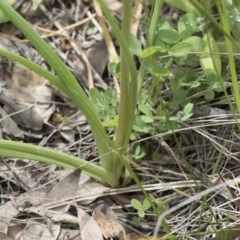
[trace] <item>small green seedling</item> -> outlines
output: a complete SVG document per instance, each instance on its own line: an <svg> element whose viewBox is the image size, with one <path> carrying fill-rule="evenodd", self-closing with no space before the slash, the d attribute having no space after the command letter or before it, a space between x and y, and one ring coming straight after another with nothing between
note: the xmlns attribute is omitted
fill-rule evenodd
<svg viewBox="0 0 240 240"><path fill-rule="evenodd" d="M142 218L145 216L145 211L149 209L150 207L151 209L151 205L149 201L147 200L149 199L145 199L142 204L139 200L135 199L133 199L131 200L131 204L137 211L138 209L138 215L141 219Z"/></svg>

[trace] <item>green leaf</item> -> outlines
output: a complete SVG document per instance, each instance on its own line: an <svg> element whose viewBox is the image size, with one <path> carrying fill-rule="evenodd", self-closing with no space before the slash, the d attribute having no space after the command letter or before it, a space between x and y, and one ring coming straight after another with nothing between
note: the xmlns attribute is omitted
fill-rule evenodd
<svg viewBox="0 0 240 240"><path fill-rule="evenodd" d="M130 42L129 48L132 54L137 56L141 56L142 52L142 49L141 44L135 35L131 34L130 37L130 39L129 44Z"/></svg>
<svg viewBox="0 0 240 240"><path fill-rule="evenodd" d="M170 81L170 86L171 90L175 93L177 91L178 91L180 86L179 81L177 81L173 78L171 78Z"/></svg>
<svg viewBox="0 0 240 240"><path fill-rule="evenodd" d="M138 107L141 112L148 116L152 116L152 112L150 107L145 104L139 104Z"/></svg>
<svg viewBox="0 0 240 240"><path fill-rule="evenodd" d="M135 154L138 155L140 154L141 150L141 146L138 144L135 150Z"/></svg>
<svg viewBox="0 0 240 240"><path fill-rule="evenodd" d="M132 207L136 209L137 210L142 209L142 205L141 202L136 199L132 199L131 202Z"/></svg>
<svg viewBox="0 0 240 240"><path fill-rule="evenodd" d="M144 210L148 210L151 206L151 204L148 199L145 199L143 203L143 205L142 205Z"/></svg>
<svg viewBox="0 0 240 240"><path fill-rule="evenodd" d="M4 23L9 21L9 19L0 8L0 23ZM12 5L17 1L15 0L5 0L5 2L6 2L10 5Z"/></svg>
<svg viewBox="0 0 240 240"><path fill-rule="evenodd" d="M184 14L186 15L181 16L178 22L178 31L181 37L184 38L189 37L193 32L196 28L197 26L197 22L196 17L195 15L191 13Z"/></svg>
<svg viewBox="0 0 240 240"><path fill-rule="evenodd" d="M184 42L187 42L192 44L192 48L194 52L201 53L204 51L204 48L206 44L205 43L203 39L197 36L192 36L184 40Z"/></svg>
<svg viewBox="0 0 240 240"><path fill-rule="evenodd" d="M183 89L180 89L176 94L175 92L174 99L174 100L178 101L182 101L187 95L187 91Z"/></svg>
<svg viewBox="0 0 240 240"><path fill-rule="evenodd" d="M217 81L218 83L218 78L216 74L212 73L210 73L207 77L207 82L210 87L212 87Z"/></svg>
<svg viewBox="0 0 240 240"><path fill-rule="evenodd" d="M176 44L171 48L170 47L169 54L174 55L180 56L184 56L190 52L192 52L193 49L193 45L191 43L187 42L183 41L185 42L181 42Z"/></svg>
<svg viewBox="0 0 240 240"><path fill-rule="evenodd" d="M189 103L184 107L183 112L184 116L185 114L189 114L192 110L193 108L193 104L192 103Z"/></svg>
<svg viewBox="0 0 240 240"><path fill-rule="evenodd" d="M141 221L139 217L135 216L132 218L132 220L133 224L138 227L140 225Z"/></svg>
<svg viewBox="0 0 240 240"><path fill-rule="evenodd" d="M206 45L203 52L200 57L200 64L206 76L207 76L213 73L217 75L217 76L221 75L221 58L217 44L213 37L210 33L208 33L203 38L206 44Z"/></svg>
<svg viewBox="0 0 240 240"><path fill-rule="evenodd" d="M152 47L144 49L140 55L141 58L145 58L150 56L159 51L161 52L162 51L166 52L164 51L166 50L164 50L159 46L155 46L153 47Z"/></svg>
<svg viewBox="0 0 240 240"><path fill-rule="evenodd" d="M179 105L179 101L175 100L171 102L170 101L168 105L171 110L173 110Z"/></svg>
<svg viewBox="0 0 240 240"><path fill-rule="evenodd" d="M191 2L192 1L180 0L165 0L165 2L170 4L175 7L185 12L190 12L196 15L196 16L200 16L201 15L197 9Z"/></svg>
<svg viewBox="0 0 240 240"><path fill-rule="evenodd" d="M169 76L170 72L169 70L165 68L155 67L152 69L152 74L155 76L161 77L165 77Z"/></svg>
<svg viewBox="0 0 240 240"><path fill-rule="evenodd" d="M220 82L218 82L220 81L216 82L212 85L212 89L216 92L223 92L223 88ZM224 87L225 89L225 86Z"/></svg>
<svg viewBox="0 0 240 240"><path fill-rule="evenodd" d="M145 212L144 209L139 209L138 212L139 217L143 218L145 216Z"/></svg>
<svg viewBox="0 0 240 240"><path fill-rule="evenodd" d="M176 43L180 41L180 36L179 34L174 28L170 27L161 27L158 31L157 37L158 36L163 42L167 43L172 44Z"/></svg>
<svg viewBox="0 0 240 240"><path fill-rule="evenodd" d="M225 0L225 6L228 7L232 6L233 1L231 0Z"/></svg>
<svg viewBox="0 0 240 240"><path fill-rule="evenodd" d="M154 122L154 119L152 117L144 115L141 115L140 117L142 121L142 122L146 123L150 123Z"/></svg>
<svg viewBox="0 0 240 240"><path fill-rule="evenodd" d="M213 90L211 89L210 89L206 91L204 95L204 98L207 100L213 100L214 99L214 95L215 95Z"/></svg>

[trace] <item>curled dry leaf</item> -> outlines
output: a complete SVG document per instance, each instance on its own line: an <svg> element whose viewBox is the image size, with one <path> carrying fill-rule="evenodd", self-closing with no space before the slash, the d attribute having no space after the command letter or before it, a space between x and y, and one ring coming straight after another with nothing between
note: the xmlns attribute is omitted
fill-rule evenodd
<svg viewBox="0 0 240 240"><path fill-rule="evenodd" d="M14 240L12 238L3 233L0 233L0 239L3 240Z"/></svg>
<svg viewBox="0 0 240 240"><path fill-rule="evenodd" d="M65 177L58 183L54 186L52 190L50 191L46 197L46 201L45 199L42 203L42 206L49 206L53 203L57 203L58 204L64 202L65 199L73 198L75 194L78 187L79 180L81 171L82 170L78 169L69 174ZM59 210L65 208L65 206L61 207L54 208L56 211L56 209Z"/></svg>
<svg viewBox="0 0 240 240"><path fill-rule="evenodd" d="M37 113L32 108L25 105L21 105L17 104L15 100L13 98L13 92L9 89L5 89L1 88L0 91L0 102L4 104L4 110L9 114L14 114L11 117L18 125L36 130L40 130L42 129L43 121ZM16 114L13 113L19 112Z"/></svg>
<svg viewBox="0 0 240 240"><path fill-rule="evenodd" d="M0 220L1 218L0 225L0 233L2 233L7 234L8 230L8 227L11 221L19 212L13 205L11 201L10 201L6 203L5 204L0 206Z"/></svg>
<svg viewBox="0 0 240 240"><path fill-rule="evenodd" d="M109 10L115 14L120 15L122 11L122 2L117 0L105 0L106 5L108 6Z"/></svg>
<svg viewBox="0 0 240 240"><path fill-rule="evenodd" d="M97 197L102 196L103 192L107 192L111 189L110 188L106 187L101 184L96 182L91 182L93 183L86 183L79 186L75 194L75 197L78 198L78 203L82 205L85 205L93 202ZM79 200L79 196L81 197Z"/></svg>
<svg viewBox="0 0 240 240"><path fill-rule="evenodd" d="M97 223L100 228L103 235L106 239L115 238L119 240L126 240L126 234L124 228L116 221L104 214L98 211L94 211L93 217L94 219Z"/></svg>
<svg viewBox="0 0 240 240"><path fill-rule="evenodd" d="M52 240L56 240L58 237L60 230L60 224L52 224L50 225L38 223L39 222L28 221L27 225L26 226L23 231L23 233L20 239L23 240L31 240L35 239L42 240L47 240L51 239Z"/></svg>
<svg viewBox="0 0 240 240"><path fill-rule="evenodd" d="M2 128L1 130L6 134L11 137L12 136L16 138L24 138L23 132L19 129L16 123L9 117L8 118L8 114L0 107L1 127Z"/></svg>
<svg viewBox="0 0 240 240"><path fill-rule="evenodd" d="M79 225L81 233L82 240L87 240L91 239L98 240L103 240L102 234L101 230L99 226L96 222L93 217L92 217L87 213L83 210L79 208L76 203L74 204L76 208L78 216Z"/></svg>

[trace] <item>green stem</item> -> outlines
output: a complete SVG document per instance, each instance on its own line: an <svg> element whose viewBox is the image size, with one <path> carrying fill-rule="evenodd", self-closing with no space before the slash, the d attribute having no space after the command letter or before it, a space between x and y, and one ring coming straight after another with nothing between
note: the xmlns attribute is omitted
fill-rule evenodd
<svg viewBox="0 0 240 240"><path fill-rule="evenodd" d="M123 50L121 52L121 68L120 91L120 98L118 116L118 123L116 129L115 140L115 144L117 148L121 148L119 151L124 155L126 151L126 147L122 147L128 143L128 138L127 134L128 134L129 117L129 84L130 80L129 67L126 60L126 57ZM128 0L123 0L123 12L122 29L122 33L126 41L129 42L130 36L130 28L132 9L132 3ZM113 168L114 166L113 172L116 172L118 176L122 171L123 166L117 155L114 154L113 161L114 159Z"/></svg>
<svg viewBox="0 0 240 240"><path fill-rule="evenodd" d="M156 0L152 8L152 14L151 19L149 25L149 30L147 34L147 36L146 47L150 47L153 45L155 37L158 24L159 20L159 15L162 8L162 6L164 2L164 0ZM138 80L137 79L138 84L137 93L138 99L140 96L140 94L142 90L143 81L144 81L146 74L146 72L142 64L141 65L137 78Z"/></svg>
<svg viewBox="0 0 240 240"><path fill-rule="evenodd" d="M115 174L97 165L67 154L48 148L24 143L5 140L0 140L0 150L1 156L5 157L9 157L33 160L64 167L67 168L75 168L79 167L89 175L99 180L103 180L107 182L110 186L114 187L118 187L118 179Z"/></svg>

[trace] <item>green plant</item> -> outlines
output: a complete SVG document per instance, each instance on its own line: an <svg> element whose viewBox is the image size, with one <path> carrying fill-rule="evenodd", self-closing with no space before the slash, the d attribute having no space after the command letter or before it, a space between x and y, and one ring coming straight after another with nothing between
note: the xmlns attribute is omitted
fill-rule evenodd
<svg viewBox="0 0 240 240"><path fill-rule="evenodd" d="M132 199L131 202L132 207L136 209L137 210L139 211L137 212L139 217L142 218L145 216L145 211L149 209L151 206L151 204L148 199L144 199L143 203L142 204L139 200L135 199Z"/></svg>
<svg viewBox="0 0 240 240"><path fill-rule="evenodd" d="M134 216L132 219L132 221L136 226L140 226L139 225L141 221L141 218L144 218L145 216L146 211L150 209L152 206L150 201L149 203L149 199L145 198L142 204L138 199L132 199L131 202L132 207L137 210L138 217ZM169 201L169 199L167 199L163 201L156 199L151 195L150 194L151 201L154 203L158 210L160 214L164 212L167 208L166 206Z"/></svg>
<svg viewBox="0 0 240 240"><path fill-rule="evenodd" d="M69 96L72 100L85 115L89 123L101 157L101 167L97 167L99 170L93 170L96 166L88 167L92 164L77 158L71 157L71 161L65 154L65 158L61 158L60 154L58 158L50 154L45 148L13 142L10 143L11 147L8 149L9 141L0 140L1 156L14 156L18 155L19 158L29 158L33 160L43 161L48 163L55 164L66 167L77 167L82 166L83 170L88 172L92 176L105 183L112 186L118 186L123 164L133 173L129 165L123 157L124 153L123 149L118 150L117 148L125 146L128 142L134 118L134 111L136 103L136 85L136 69L125 39L103 1L99 1L117 37L122 50L122 57L127 66L121 65L127 75L122 77L122 83L126 82L127 88L122 95L120 101L120 106L122 101L128 102L127 115L119 110L118 115L121 120L117 126L117 131L115 139L115 143L111 140L107 134L96 110L73 76L64 64L46 42L40 38L36 32L31 28L23 18L19 15L5 2L0 2L0 7L7 17L18 27L54 70L56 75L49 72L29 61L21 57L3 50L0 50L1 55L24 65L47 79L62 91ZM125 4L129 7L126 11L126 22L130 21L131 6L127 0ZM126 37L130 32L127 24L124 28ZM132 79L129 84L130 77ZM112 154L108 154L112 151Z"/></svg>
<svg viewBox="0 0 240 240"><path fill-rule="evenodd" d="M47 71L26 59L6 51L0 50L1 55L19 63L34 71L48 80L66 94L76 105L86 117L89 124L98 149L101 166L96 165L75 157L49 149L24 143L2 140L0 140L0 146L1 156L12 157L35 160L70 168L75 168L79 167L88 174L105 184L114 187L118 187L120 183L120 177L122 173L123 166L125 166L142 191L145 196L149 200L156 215L158 215L158 210L147 194L124 156L126 152L134 121L138 92L137 78L137 73L134 61L128 43L132 38L130 33L131 9L131 2L127 0L123 1L122 33L103 0L98 0L117 40L120 46L121 52L121 56L120 69L120 75L121 88L118 113L115 117L116 111L116 102L113 101L113 94L110 89L103 95L95 90L91 91L91 102L69 70L50 47L28 24L22 17L18 14L4 1L0 1L0 8L4 13L12 22L26 37L30 42L42 56L54 71L54 74ZM151 26L152 31L156 28L156 14L163 1L157 1L153 6L155 15L154 20L154 28ZM115 131L115 135L113 140L106 134L105 127L114 127ZM96 103L96 99L100 97L104 100L104 108L100 108ZM163 224L166 232L170 231L166 223ZM144 75L140 70L139 76L143 79ZM104 115L105 110L108 115L106 119ZM136 49L131 49L131 51L136 51ZM111 104L113 106L108 109Z"/></svg>

